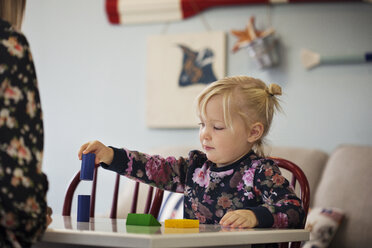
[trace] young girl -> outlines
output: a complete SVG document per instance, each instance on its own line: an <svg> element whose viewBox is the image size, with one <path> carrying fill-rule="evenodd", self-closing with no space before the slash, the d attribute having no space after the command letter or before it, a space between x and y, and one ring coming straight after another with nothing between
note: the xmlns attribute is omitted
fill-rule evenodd
<svg viewBox="0 0 372 248"><path fill-rule="evenodd" d="M203 90L197 99L200 122L199 138L204 151L190 151L188 158L182 158L151 156L143 153L110 147L104 145L98 141L93 141L82 145L78 154L81 160L82 153L96 153L96 163L101 163L102 167L166 190L184 193L184 219L197 219L202 223L242 228L265 227L300 228L304 219L304 212L298 199L286 179L282 176L274 161L263 157L262 143L270 127L274 112L280 108L276 95L281 95L281 87L273 83L268 87L260 80L244 76L237 76L222 79L211 84Z"/></svg>

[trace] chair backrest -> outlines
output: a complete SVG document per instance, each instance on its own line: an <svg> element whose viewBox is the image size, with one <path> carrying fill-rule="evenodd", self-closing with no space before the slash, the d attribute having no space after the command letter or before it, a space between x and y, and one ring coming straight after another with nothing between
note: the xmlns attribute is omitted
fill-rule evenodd
<svg viewBox="0 0 372 248"><path fill-rule="evenodd" d="M149 187L146 203L144 210L144 213L148 214L152 214L156 219L159 213L163 197L163 190L157 188L155 194L153 198L153 187ZM69 184L65 195L62 213L63 216L70 216L71 214L72 203L75 191L80 182L80 171L78 171L72 179ZM115 219L117 216L117 209L119 189L120 179L120 175L116 173L116 179L114 188L113 199L111 208L110 217ZM96 194L97 178L99 165L95 165L92 187L90 207L90 217L94 217L95 211L95 202ZM136 182L133 194L133 198L130 213L136 213L138 198L140 183Z"/></svg>
<svg viewBox="0 0 372 248"><path fill-rule="evenodd" d="M305 220L304 220L302 228L304 228L305 223L309 208L310 200L310 189L308 181L304 173L299 166L288 160L282 158L272 157L271 157L277 164L279 168L282 168L288 171L292 174L292 177L290 181L290 185L295 189L297 180L300 186L300 200L301 198L303 208L305 212ZM300 247L301 242L292 242L290 246L291 248L295 248ZM288 247L289 243L282 243L281 245L280 243L280 248Z"/></svg>

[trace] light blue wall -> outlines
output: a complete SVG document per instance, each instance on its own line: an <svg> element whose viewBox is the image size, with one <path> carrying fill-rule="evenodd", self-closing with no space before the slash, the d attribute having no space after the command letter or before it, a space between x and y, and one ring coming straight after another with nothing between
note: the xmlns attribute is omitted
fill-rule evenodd
<svg viewBox="0 0 372 248"><path fill-rule="evenodd" d="M64 191L73 173L81 167L77 157L77 152L81 144L89 140L98 139L109 145L126 147L146 151L158 146L171 145L198 145L198 130L150 130L145 124L146 39L149 35L160 34L165 30L169 33L202 32L206 30L200 15L178 23L123 26L114 26L109 24L106 17L103 0L29 0L23 29L30 42L38 75L45 121L45 140L44 169L50 180L49 202L55 213L61 213ZM301 48L308 48L324 54L348 54L372 51L372 5L363 3L329 3L324 4L290 4L276 5L270 8L261 5L210 9L202 14L213 30L222 30L228 33L232 29L240 29L245 26L250 16L255 15L259 27L267 27L270 19L281 40L282 63L280 67L269 70L259 70L243 49L234 55L230 51L237 38L228 34L227 75L247 74L269 82L281 84L284 93L282 97L285 114L276 117L269 139L270 144L315 148L330 152L341 143L372 144L372 64L320 67L308 72L302 67L299 57ZM102 173L104 179L98 193L109 194L112 183L108 174ZM80 191L89 194L90 183L86 182ZM102 211L106 199L102 197L97 209Z"/></svg>

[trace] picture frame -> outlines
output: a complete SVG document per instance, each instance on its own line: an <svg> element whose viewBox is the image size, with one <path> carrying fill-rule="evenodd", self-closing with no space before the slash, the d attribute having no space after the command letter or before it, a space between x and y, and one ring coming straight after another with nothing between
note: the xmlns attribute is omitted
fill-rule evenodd
<svg viewBox="0 0 372 248"><path fill-rule="evenodd" d="M214 31L211 32L162 35L156 35L148 37L147 44L147 74L146 91L146 123L149 128L196 128L199 121L197 117L196 110L195 100L199 93L209 84L225 76L226 50L226 36L224 32L220 31Z"/></svg>

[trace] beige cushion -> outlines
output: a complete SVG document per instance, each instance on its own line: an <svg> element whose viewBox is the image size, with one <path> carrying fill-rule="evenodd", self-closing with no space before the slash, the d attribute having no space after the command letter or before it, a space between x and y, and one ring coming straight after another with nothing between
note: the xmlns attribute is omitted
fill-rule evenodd
<svg viewBox="0 0 372 248"><path fill-rule="evenodd" d="M316 189L317 189L318 183L328 158L328 154L322 151L315 149L302 148L288 147L277 147L265 147L265 153L269 156L278 157L286 159L296 164L302 169L306 176L308 180L310 188L310 206L312 206L313 201ZM287 179L291 179L290 173L282 169L281 168L282 173ZM298 187L296 187L296 193L299 197L300 192Z"/></svg>
<svg viewBox="0 0 372 248"><path fill-rule="evenodd" d="M330 247L339 248L348 247L370 247L372 239L371 233L372 227L372 199L371 195L372 163L372 146L360 146L344 145L337 148L331 155L328 161L317 189L314 201L314 207L337 207L345 212L344 220L340 226L332 242Z"/></svg>

